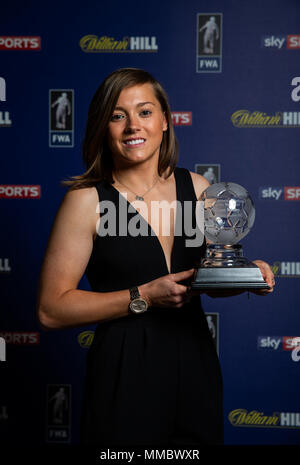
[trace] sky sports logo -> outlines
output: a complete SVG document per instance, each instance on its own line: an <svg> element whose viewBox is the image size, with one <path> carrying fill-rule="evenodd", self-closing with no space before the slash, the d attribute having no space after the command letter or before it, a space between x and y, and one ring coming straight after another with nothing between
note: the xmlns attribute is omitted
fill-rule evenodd
<svg viewBox="0 0 300 465"><path fill-rule="evenodd" d="M279 35L263 36L262 39L262 47L264 48L280 50L293 50L300 49L300 35L296 34L298 35L292 34L294 35Z"/></svg>
<svg viewBox="0 0 300 465"><path fill-rule="evenodd" d="M32 199L36 199L41 197L41 186L39 185L0 185L0 198L13 199L22 199L27 198Z"/></svg>
<svg viewBox="0 0 300 465"><path fill-rule="evenodd" d="M17 331L12 332L10 331L1 331L0 334L0 338L4 339L4 340L6 344L15 345L24 345L28 346L39 345L40 341L40 334L39 332Z"/></svg>
<svg viewBox="0 0 300 465"><path fill-rule="evenodd" d="M300 337L282 336L284 337L274 336L258 336L257 347L260 350L271 350L275 351L279 349L286 351L292 351L300 345Z"/></svg>
<svg viewBox="0 0 300 465"><path fill-rule="evenodd" d="M171 114L172 118L172 122L174 126L188 126L192 125L192 112L190 111L172 111Z"/></svg>
<svg viewBox="0 0 300 465"><path fill-rule="evenodd" d="M0 50L26 50L41 51L41 36L0 36Z"/></svg>
<svg viewBox="0 0 300 465"><path fill-rule="evenodd" d="M259 190L259 198L265 200L272 200L299 201L300 199L300 187L298 186L286 186L274 187L269 186L265 187L260 187Z"/></svg>

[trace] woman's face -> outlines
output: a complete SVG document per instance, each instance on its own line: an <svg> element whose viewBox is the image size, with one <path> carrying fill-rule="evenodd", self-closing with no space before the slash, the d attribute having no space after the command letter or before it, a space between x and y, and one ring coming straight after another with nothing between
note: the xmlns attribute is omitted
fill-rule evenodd
<svg viewBox="0 0 300 465"><path fill-rule="evenodd" d="M159 102L156 98L151 84L148 83L123 89L120 95L108 126L108 144L112 153L116 167L119 165L140 163L154 157L158 160L161 142L162 142L163 132L167 130L167 122Z"/></svg>

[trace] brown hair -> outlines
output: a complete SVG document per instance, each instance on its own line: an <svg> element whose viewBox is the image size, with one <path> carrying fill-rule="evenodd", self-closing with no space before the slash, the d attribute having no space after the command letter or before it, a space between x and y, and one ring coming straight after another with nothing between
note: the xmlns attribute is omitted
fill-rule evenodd
<svg viewBox="0 0 300 465"><path fill-rule="evenodd" d="M107 127L111 118L121 91L126 88L147 83L151 84L153 88L155 96L159 102L167 120L168 128L164 131L160 151L158 169L158 174L161 175L168 169L168 176L172 174L176 166L178 158L178 145L173 127L171 114L166 93L158 81L150 74L146 71L134 68L123 68L112 72L102 83L97 90L91 101L89 108L85 134L82 150L83 161L87 169L83 174L76 176L62 182L63 185L71 186L71 189L77 189L86 187L90 187L101 181L113 182L112 174L113 166L113 161L111 153L106 140Z"/></svg>

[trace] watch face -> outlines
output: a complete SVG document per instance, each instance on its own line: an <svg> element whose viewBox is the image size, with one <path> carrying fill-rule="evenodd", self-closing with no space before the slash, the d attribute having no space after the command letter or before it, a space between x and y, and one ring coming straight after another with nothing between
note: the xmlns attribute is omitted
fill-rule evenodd
<svg viewBox="0 0 300 465"><path fill-rule="evenodd" d="M135 313L140 313L146 311L148 306L146 301L145 300L141 298L137 298L130 302L130 306L131 310Z"/></svg>

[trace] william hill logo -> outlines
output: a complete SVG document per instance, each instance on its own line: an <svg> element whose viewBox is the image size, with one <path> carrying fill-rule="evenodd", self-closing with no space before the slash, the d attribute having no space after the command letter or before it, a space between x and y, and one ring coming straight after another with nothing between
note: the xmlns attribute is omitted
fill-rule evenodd
<svg viewBox="0 0 300 465"><path fill-rule="evenodd" d="M89 348L91 345L93 341L94 337L94 331L87 330L87 331L82 332L78 335L77 339L79 344L82 348Z"/></svg>
<svg viewBox="0 0 300 465"><path fill-rule="evenodd" d="M249 412L244 409L235 409L229 413L228 418L230 422L233 426L240 427L267 427L290 428L300 428L300 413L290 412L276 412L271 415L265 415L264 412L260 412L255 410Z"/></svg>
<svg viewBox="0 0 300 465"><path fill-rule="evenodd" d="M114 37L104 36L99 37L96 35L86 35L80 39L79 45L83 52L90 53L113 53L136 52L157 52L158 48L157 42L155 36L151 36L125 37L121 39L115 39Z"/></svg>
<svg viewBox="0 0 300 465"><path fill-rule="evenodd" d="M277 261L279 262L274 262L271 268L275 276L280 277L285 277L300 278L300 262L281 262Z"/></svg>
<svg viewBox="0 0 300 465"><path fill-rule="evenodd" d="M238 110L232 114L231 119L234 126L240 128L254 128L271 127L275 128L300 127L300 112L277 112L274 114L268 114L264 112L259 111L255 111L251 112L247 110Z"/></svg>

